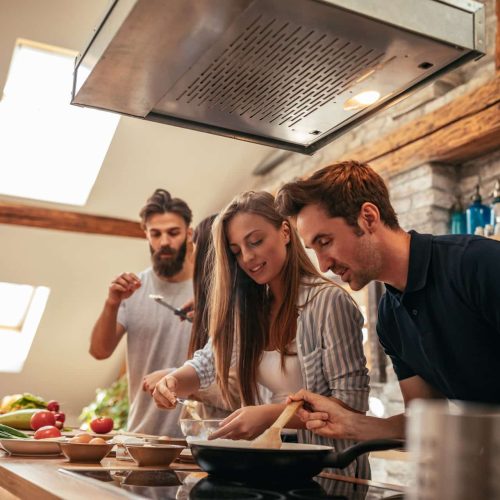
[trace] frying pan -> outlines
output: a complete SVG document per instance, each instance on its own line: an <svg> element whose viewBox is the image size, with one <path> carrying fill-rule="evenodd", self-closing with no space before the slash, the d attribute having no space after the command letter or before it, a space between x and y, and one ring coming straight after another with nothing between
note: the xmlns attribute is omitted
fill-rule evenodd
<svg viewBox="0 0 500 500"><path fill-rule="evenodd" d="M368 452L402 448L404 444L403 440L381 439L360 442L340 452L334 451L332 447L327 446L291 443L283 443L282 449L268 449L248 448L249 442L223 439L214 440L195 440L190 442L191 449L194 459L203 470L211 475L244 481L245 479L286 477L298 480L309 479L316 475L325 467L344 468L361 455Z"/></svg>

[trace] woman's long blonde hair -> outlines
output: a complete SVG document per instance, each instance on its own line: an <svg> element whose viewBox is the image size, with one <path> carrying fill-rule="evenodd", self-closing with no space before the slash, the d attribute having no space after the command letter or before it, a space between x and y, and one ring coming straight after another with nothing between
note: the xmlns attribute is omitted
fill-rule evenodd
<svg viewBox="0 0 500 500"><path fill-rule="evenodd" d="M278 230L286 220L277 213L274 204L274 198L270 193L249 191L234 198L215 220L212 231L215 256L215 267L210 290L209 333L213 343L218 384L224 397L228 397L228 387L229 371L235 342L237 342L238 360L237 368L241 399L244 405L250 405L260 401L257 388L257 368L263 351L269 346L280 351L283 367L288 345L295 339L297 324L299 287L304 278L319 278L324 282L326 281L316 269L308 257L294 228L290 226L290 240L287 246L287 254L282 273L285 299L281 305L274 320L270 324L270 293L267 286L258 284L249 277L239 266L229 246L227 236L227 227L230 220L238 213L249 213L263 217Z"/></svg>

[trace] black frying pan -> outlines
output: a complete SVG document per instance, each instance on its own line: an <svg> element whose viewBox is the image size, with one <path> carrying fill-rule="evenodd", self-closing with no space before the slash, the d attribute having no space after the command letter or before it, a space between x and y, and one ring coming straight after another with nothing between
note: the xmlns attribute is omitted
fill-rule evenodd
<svg viewBox="0 0 500 500"><path fill-rule="evenodd" d="M206 472L213 475L238 480L261 478L275 478L279 476L300 480L309 479L316 475L325 467L344 468L361 455L368 452L402 448L404 444L403 440L383 439L360 442L340 452L336 452L327 446L285 443L281 449L265 449L249 448L237 441L220 439L211 441L194 441L190 443L192 454L198 465Z"/></svg>

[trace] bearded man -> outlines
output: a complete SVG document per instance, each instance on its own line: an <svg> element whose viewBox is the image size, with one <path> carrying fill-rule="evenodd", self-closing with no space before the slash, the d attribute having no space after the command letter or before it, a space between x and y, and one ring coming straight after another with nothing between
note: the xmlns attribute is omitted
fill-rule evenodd
<svg viewBox="0 0 500 500"><path fill-rule="evenodd" d="M184 304L193 296L192 276L193 270L192 247L191 210L183 200L173 197L165 190L157 188L140 212L141 224L149 244L152 266L138 274L123 272L111 282L104 308L94 327L91 339L90 354L97 359L104 359L111 356L123 336L127 333L127 365L129 384L129 403L128 431L177 437L181 435L178 423L180 408L167 415L156 407L150 396L157 382L170 371L183 364L187 356L191 328L188 322L182 322L172 313L149 298L149 294L162 295L165 301L176 306Z"/></svg>

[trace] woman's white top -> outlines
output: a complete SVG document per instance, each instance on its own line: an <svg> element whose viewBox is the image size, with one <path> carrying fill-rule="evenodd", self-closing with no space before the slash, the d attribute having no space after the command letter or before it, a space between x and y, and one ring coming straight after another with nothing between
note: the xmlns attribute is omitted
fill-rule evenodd
<svg viewBox="0 0 500 500"><path fill-rule="evenodd" d="M281 354L277 351L264 351L257 372L257 382L268 389L272 394L270 403L283 403L286 399L288 395L296 392L304 386L301 367L298 355L297 356L296 339L288 346L288 351L295 354L285 356L284 371L281 365Z"/></svg>

